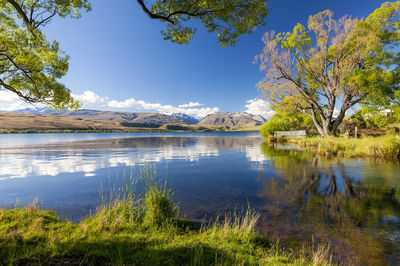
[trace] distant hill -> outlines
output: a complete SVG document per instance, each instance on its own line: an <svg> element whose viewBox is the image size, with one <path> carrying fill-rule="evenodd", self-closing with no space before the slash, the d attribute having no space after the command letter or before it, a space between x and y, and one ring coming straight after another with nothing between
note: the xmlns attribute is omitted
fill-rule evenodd
<svg viewBox="0 0 400 266"><path fill-rule="evenodd" d="M104 131L105 130L115 131L130 130L126 127L123 127L120 123L116 122L108 121L102 121L88 120L80 118L71 117L65 116L43 115L32 114L16 113L12 113L0 112L0 130L100 130Z"/></svg>
<svg viewBox="0 0 400 266"><path fill-rule="evenodd" d="M83 119L99 121L110 121L117 122L126 127L146 127L155 128L163 125L169 123L182 123L183 121L174 117L158 113L142 113L122 112L104 111L83 109L76 111L68 111L60 112L55 110L43 109L26 108L26 109L17 110L15 113L40 114L38 115L54 115L72 117Z"/></svg>
<svg viewBox="0 0 400 266"><path fill-rule="evenodd" d="M206 126L221 126L229 128L252 127L262 125L266 120L262 116L247 114L249 113L223 113L219 112L208 115L201 120L198 124Z"/></svg>
<svg viewBox="0 0 400 266"><path fill-rule="evenodd" d="M183 113L175 113L170 116L173 117L187 124L196 124L200 121L199 120L193 117Z"/></svg>

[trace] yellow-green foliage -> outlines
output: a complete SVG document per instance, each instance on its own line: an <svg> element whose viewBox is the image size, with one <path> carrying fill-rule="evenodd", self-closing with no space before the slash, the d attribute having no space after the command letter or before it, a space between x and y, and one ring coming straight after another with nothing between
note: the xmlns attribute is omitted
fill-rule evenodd
<svg viewBox="0 0 400 266"><path fill-rule="evenodd" d="M300 113L296 111L292 111L290 112L280 110L272 116L262 127L260 132L261 136L267 138L272 135L277 131L297 130L304 129L309 129L312 124L311 118L306 115Z"/></svg>
<svg viewBox="0 0 400 266"><path fill-rule="evenodd" d="M274 132L279 131L285 131L290 130L290 126L288 122L287 124L287 121L277 118L278 119L272 119L266 122L262 127L260 132L261 136L265 137L266 138L274 134Z"/></svg>
<svg viewBox="0 0 400 266"><path fill-rule="evenodd" d="M294 140L292 141L304 146L314 146L318 147L318 152L322 155L337 155L351 157L371 157L391 159L400 159L400 135L385 135L387 136L375 137L352 138L348 139L339 137L313 138L309 138Z"/></svg>
<svg viewBox="0 0 400 266"><path fill-rule="evenodd" d="M58 41L50 42L43 33L40 27L49 22L51 18L57 15L62 18L67 16L74 17L79 17L82 10L90 10L90 5L87 0L65 1L54 1L47 0L43 1L27 1L23 3L18 3L15 1L0 1L0 40L2 52L0 54L0 84L2 88L17 94L21 98L29 102L42 102L50 105L56 108L76 108L80 104L74 100L70 94L70 90L58 81L67 73L69 57L60 50Z"/></svg>

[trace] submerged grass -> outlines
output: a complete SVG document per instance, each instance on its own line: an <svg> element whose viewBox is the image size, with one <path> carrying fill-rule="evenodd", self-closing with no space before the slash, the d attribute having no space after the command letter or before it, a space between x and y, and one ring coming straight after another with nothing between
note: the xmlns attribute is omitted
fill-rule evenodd
<svg viewBox="0 0 400 266"><path fill-rule="evenodd" d="M374 137L350 138L350 139L339 137L329 137L321 138L317 137L297 139L290 140L291 143L296 143L306 147L316 146L319 154L329 156L334 155L332 156L359 157L369 157L389 159L400 159L400 135L384 135L386 136Z"/></svg>
<svg viewBox="0 0 400 266"><path fill-rule="evenodd" d="M223 220L197 226L191 222L178 219L176 214L177 210L171 199L171 191L167 190L165 185L148 175L153 171L148 169L144 171L146 179L146 192L143 198L135 198L134 186L128 185L114 192L114 196L100 207L95 215L85 218L79 224L63 221L51 211L41 210L34 206L10 210L0 209L0 264L11 265L20 265L31 264L35 265L62 264L78 265L87 264L114 265L313 265L327 264L327 249L320 248L308 255L282 251L277 244L272 243L258 233L255 228L260 215L249 208L242 212L235 212L226 216Z"/></svg>

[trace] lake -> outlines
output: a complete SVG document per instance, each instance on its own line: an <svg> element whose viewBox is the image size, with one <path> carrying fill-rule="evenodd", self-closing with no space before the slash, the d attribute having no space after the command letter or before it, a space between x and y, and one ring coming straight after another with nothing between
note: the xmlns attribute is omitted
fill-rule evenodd
<svg viewBox="0 0 400 266"><path fill-rule="evenodd" d="M314 242L331 242L334 257L344 262L375 265L400 263L400 164L395 162L354 159L324 158L290 145L267 146L257 132L220 132L216 133L147 133L29 134L0 135L0 206L9 207L21 204L27 205L38 200L40 205L54 210L64 217L76 221L94 211L108 191L127 182L131 174L137 176L142 166L154 166L161 180L166 180L167 186L174 191L173 198L179 206L181 216L200 221L210 221L231 211L243 209L248 205L260 212L261 218L258 225L263 234L294 248ZM138 184L138 194L142 193L142 186Z"/></svg>

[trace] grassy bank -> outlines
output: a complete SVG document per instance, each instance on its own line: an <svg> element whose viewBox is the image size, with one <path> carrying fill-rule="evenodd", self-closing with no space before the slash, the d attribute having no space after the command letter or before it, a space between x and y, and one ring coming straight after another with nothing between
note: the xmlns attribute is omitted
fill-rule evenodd
<svg viewBox="0 0 400 266"><path fill-rule="evenodd" d="M293 265L326 264L327 249L321 248L307 253L305 249L300 252L285 252L255 231L258 214L249 210L239 214L228 216L221 221L210 224L197 225L191 222L178 219L174 206L171 201L169 191L153 182L147 187L144 199L136 199L132 193L124 194L99 208L96 214L83 220L79 223L64 222L51 211L41 210L33 206L27 208L10 210L0 209L0 264L9 265L39 265L58 264L80 265L84 264L117 265Z"/></svg>
<svg viewBox="0 0 400 266"><path fill-rule="evenodd" d="M288 142L298 144L304 147L316 147L319 154L329 156L333 155L333 156L358 157L369 157L389 159L400 159L400 135L385 135L387 136L373 137L351 138L347 139L342 137L329 137L323 138L317 137L307 138L289 139Z"/></svg>

